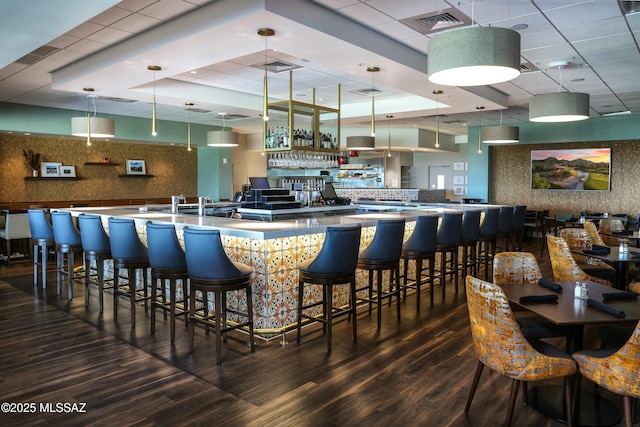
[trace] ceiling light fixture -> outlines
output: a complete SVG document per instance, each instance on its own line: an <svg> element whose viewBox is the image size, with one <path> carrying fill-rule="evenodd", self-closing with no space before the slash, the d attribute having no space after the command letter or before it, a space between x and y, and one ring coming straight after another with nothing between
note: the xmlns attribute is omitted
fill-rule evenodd
<svg viewBox="0 0 640 427"><path fill-rule="evenodd" d="M390 119L393 118L393 115L387 115L386 117L388 120L388 148L387 157L391 157L391 147L390 128Z"/></svg>
<svg viewBox="0 0 640 427"><path fill-rule="evenodd" d="M156 72L162 70L162 67L154 65L151 65L147 67L148 70L153 71L153 93L152 116L152 136L157 136L157 129L156 100L156 92L155 88L156 82Z"/></svg>
<svg viewBox="0 0 640 427"><path fill-rule="evenodd" d="M478 110L479 115L479 119L478 138L478 153L481 154L482 152L481 138L482 128L482 120L481 111L486 107L482 106L478 106L477 105L476 110Z"/></svg>
<svg viewBox="0 0 640 427"><path fill-rule="evenodd" d="M269 120L268 111L268 76L267 78L268 60L267 54L268 50L267 47L267 43L268 37L274 36L275 30L268 28L260 28L257 32L260 36L264 37L265 43L265 61L264 66L263 89L263 110L262 117L265 122Z"/></svg>
<svg viewBox="0 0 640 427"><path fill-rule="evenodd" d="M589 118L589 107L590 97L588 93L566 92L560 92L563 84L562 71L565 68L570 68L576 65L566 61L561 61L550 64L550 68L557 68L559 71L559 83L558 92L549 94L535 95L530 98L529 113L529 120L533 122L567 122L585 120Z"/></svg>
<svg viewBox="0 0 640 427"><path fill-rule="evenodd" d="M436 95L436 127L435 144L435 148L439 148L440 147L439 140L439 101L438 96L444 92L441 90L434 90L432 93Z"/></svg>
<svg viewBox="0 0 640 427"><path fill-rule="evenodd" d="M71 134L74 136L87 137L87 145L90 146L92 137L101 138L109 138L115 136L115 123L113 119L96 117L96 107L94 89L88 87L83 89L87 94L87 113L86 117L73 117L71 120ZM89 103L92 101L94 113L92 117L89 111L90 109Z"/></svg>
<svg viewBox="0 0 640 427"><path fill-rule="evenodd" d="M371 108L372 106L371 113L371 137L375 137L376 132L375 125L375 77L374 79L375 73L380 71L380 68L375 66L366 68L368 72L372 73L372 101Z"/></svg>
<svg viewBox="0 0 640 427"><path fill-rule="evenodd" d="M510 29L494 27L471 27L441 33L430 40L428 48L428 80L435 84L451 86L478 86L495 84L512 80L520 75L520 34Z"/></svg>
<svg viewBox="0 0 640 427"><path fill-rule="evenodd" d="M350 136L346 138L347 148L349 150L353 150L366 151L375 149L375 137L367 136Z"/></svg>
<svg viewBox="0 0 640 427"><path fill-rule="evenodd" d="M184 104L189 108L187 108L188 112L188 118L187 139L187 149L188 151L192 151L191 142L191 123L190 119L191 107L195 104L193 103L188 102Z"/></svg>
<svg viewBox="0 0 640 427"><path fill-rule="evenodd" d="M207 145L214 147L234 147L238 146L238 137L237 133L233 132L232 130L226 131L225 119L226 113L218 113L218 115L222 117L223 123L223 129L216 131L211 131L207 132Z"/></svg>
<svg viewBox="0 0 640 427"><path fill-rule="evenodd" d="M500 122L499 126L492 126L486 127L481 130L481 138L483 143L494 144L498 144L517 143L519 140L519 127L515 126L502 126L502 110L500 110Z"/></svg>

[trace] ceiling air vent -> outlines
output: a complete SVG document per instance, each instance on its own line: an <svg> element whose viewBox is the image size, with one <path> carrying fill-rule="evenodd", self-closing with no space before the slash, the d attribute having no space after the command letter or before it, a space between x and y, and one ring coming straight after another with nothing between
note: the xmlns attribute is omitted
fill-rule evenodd
<svg viewBox="0 0 640 427"><path fill-rule="evenodd" d="M41 60L55 52L59 50L58 48L52 46L44 45L24 56L15 61L18 63L27 65L31 65Z"/></svg>
<svg viewBox="0 0 640 427"><path fill-rule="evenodd" d="M629 15L634 14L640 12L640 1L629 1L619 0L618 3L620 7L620 8L624 15Z"/></svg>
<svg viewBox="0 0 640 427"><path fill-rule="evenodd" d="M450 8L403 19L400 22L412 28L422 34L429 34L438 32L443 30L470 25L471 25L471 20L459 10L454 8Z"/></svg>
<svg viewBox="0 0 640 427"><path fill-rule="evenodd" d="M246 115L236 114L226 114L223 118L227 121L231 121L244 119L250 117Z"/></svg>
<svg viewBox="0 0 640 427"><path fill-rule="evenodd" d="M198 108L187 108L186 111L197 113L208 113L212 111L210 110L209 110Z"/></svg>
<svg viewBox="0 0 640 427"><path fill-rule="evenodd" d="M528 62L520 65L520 69L521 73L525 73L537 71L540 71L538 67L537 67L533 64L529 62Z"/></svg>
<svg viewBox="0 0 640 427"><path fill-rule="evenodd" d="M280 61L274 61L266 64L262 63L253 65L253 67L262 70L266 67L268 71L275 73L279 73L285 71L294 70L302 67L297 65Z"/></svg>
<svg viewBox="0 0 640 427"><path fill-rule="evenodd" d="M383 92L379 90L374 88L362 88L364 89L360 89L352 91L350 92L355 93L364 96L376 96L382 93Z"/></svg>
<svg viewBox="0 0 640 427"><path fill-rule="evenodd" d="M127 103L133 103L138 102L135 100L117 97L100 97L101 100L114 101L114 102Z"/></svg>

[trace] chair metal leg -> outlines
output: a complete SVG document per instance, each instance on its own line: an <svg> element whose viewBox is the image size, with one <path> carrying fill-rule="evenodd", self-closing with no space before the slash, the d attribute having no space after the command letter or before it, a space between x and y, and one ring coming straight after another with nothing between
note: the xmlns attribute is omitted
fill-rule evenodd
<svg viewBox="0 0 640 427"><path fill-rule="evenodd" d="M567 426L572 427L574 424L573 419L574 421L573 412L573 405L572 388L573 386L571 377L568 376L564 378L565 405L567 416Z"/></svg>
<svg viewBox="0 0 640 427"><path fill-rule="evenodd" d="M633 403L633 399L629 396L623 396L624 413L625 421L625 426L628 427L632 427L633 425L632 407Z"/></svg>
<svg viewBox="0 0 640 427"><path fill-rule="evenodd" d="M128 269L128 281L130 297L131 317L131 328L135 330L136 324L136 309L135 311L136 305L136 270L132 268Z"/></svg>
<svg viewBox="0 0 640 427"><path fill-rule="evenodd" d="M219 290L214 293L214 300L215 311L214 315L215 323L216 345L216 361L217 365L221 365L221 352L222 340L221 327L222 315L223 305L221 300L222 294Z"/></svg>
<svg viewBox="0 0 640 427"><path fill-rule="evenodd" d="M195 307L196 297L196 292L195 288L192 283L190 291L189 312L189 354L192 354L194 349L194 341L195 323L196 305Z"/></svg>
<svg viewBox="0 0 640 427"><path fill-rule="evenodd" d="M508 411L507 415L506 426L510 426L512 422L513 415L515 406L515 402L517 398L518 391L520 384L520 380L513 380L511 387L511 391L510 395Z"/></svg>
<svg viewBox="0 0 640 427"><path fill-rule="evenodd" d="M327 353L331 353L332 341L331 343L332 335L332 312L333 290L333 286L324 284L323 287L326 288L326 299L329 302L326 302L324 315L326 326L327 348ZM356 314L354 311L352 321L356 323Z"/></svg>
<svg viewBox="0 0 640 427"><path fill-rule="evenodd" d="M353 313L352 325L353 341L354 343L357 342L357 326L356 303L356 280L354 275L350 284L351 296L350 294L351 299L350 304L350 309Z"/></svg>
<svg viewBox="0 0 640 427"><path fill-rule="evenodd" d="M302 310L304 291L304 282L301 280L299 280L298 289L297 313L296 337L297 344L300 344L301 332L302 314Z"/></svg>
<svg viewBox="0 0 640 427"><path fill-rule="evenodd" d="M476 370L472 384L464 410L464 414L468 414L469 410L477 388L484 366L483 362L478 361Z"/></svg>

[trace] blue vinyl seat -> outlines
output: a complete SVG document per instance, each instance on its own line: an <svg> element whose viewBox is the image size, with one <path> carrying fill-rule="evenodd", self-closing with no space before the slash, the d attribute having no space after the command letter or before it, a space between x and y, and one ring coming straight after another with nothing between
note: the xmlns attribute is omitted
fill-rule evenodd
<svg viewBox="0 0 640 427"><path fill-rule="evenodd" d="M41 272L42 289L46 288L47 279L46 275L48 252L49 247L55 247L55 242L53 233L53 229L47 218L46 213L44 209L29 209L28 214L33 250L33 262L34 284L38 284L39 269Z"/></svg>
<svg viewBox="0 0 640 427"><path fill-rule="evenodd" d="M130 300L131 329L136 329L136 303L140 301L144 302L145 312L148 311L147 301L149 297L147 283L148 271L150 267L147 248L141 241L136 230L135 222L131 219L109 217L108 223L111 253L113 258L114 268L114 321L117 321L118 301L120 295L128 296ZM121 270L127 270L126 283L121 283ZM137 270L141 270L141 283L137 283Z"/></svg>
<svg viewBox="0 0 640 427"><path fill-rule="evenodd" d="M104 267L105 261L112 259L110 244L110 240L103 227L101 217L97 215L81 214L78 218L82 247L84 251L85 287L85 306L89 307L90 285L96 285L98 289L100 312L103 312L104 306L104 300L103 296L105 287L104 274ZM96 263L94 269L92 262Z"/></svg>
<svg viewBox="0 0 640 427"><path fill-rule="evenodd" d="M330 353L332 349L332 323L335 316L348 315L352 321L353 342L357 342L356 289L355 271L357 266L361 231L361 224L334 226L327 227L323 245L319 253L314 259L301 263L299 267L298 301L297 306L297 343L300 344L302 322L303 318L312 321L321 322L327 339L327 352ZM346 308L338 307L333 307L333 287L340 284L349 284L349 303ZM322 300L303 304L305 284L322 286ZM304 313L304 311L322 305L322 317Z"/></svg>
<svg viewBox="0 0 640 427"><path fill-rule="evenodd" d="M499 208L487 208L484 213L484 218L480 226L480 232L478 242L478 255L477 259L479 267L482 262L484 265L485 281L488 281L490 276L489 271L493 264L493 258L496 248L496 239L498 227L499 215Z"/></svg>
<svg viewBox="0 0 640 427"><path fill-rule="evenodd" d="M433 306L434 298L434 285L435 253L438 224L438 216L419 216L416 221L416 225L412 234L402 247L401 258L404 262L403 277L403 290L405 300L407 288L416 289L416 296L417 312L420 312L420 301L422 278L424 269L423 265L423 261L427 260L429 273L428 279L430 286L430 302ZM410 284L408 280L408 267L410 259L415 261L415 277L414 284Z"/></svg>
<svg viewBox="0 0 640 427"><path fill-rule="evenodd" d="M164 310L165 319L168 312L170 319L170 331L171 343L175 343L175 330L176 316L182 315L188 324L188 307L186 303L188 292L187 285L189 277L185 253L177 238L174 224L156 224L149 221L146 226L149 263L151 267L151 334L155 334L156 308L160 308ZM177 291L179 281L183 289L179 298ZM167 294L165 284L168 280L169 284L169 291Z"/></svg>
<svg viewBox="0 0 640 427"><path fill-rule="evenodd" d="M75 273L75 255L78 254L82 255L83 252L80 233L76 227L69 212L62 212L56 211L51 213L51 217L56 250L57 274L57 293L61 295L62 282L66 275L68 286L68 293L69 299L73 299L74 278L82 276Z"/></svg>
<svg viewBox="0 0 640 427"><path fill-rule="evenodd" d="M522 243L525 225L525 221L527 216L527 205L516 205L513 209L513 214L511 228L511 239L514 245L513 250L516 251L522 251Z"/></svg>
<svg viewBox="0 0 640 427"><path fill-rule="evenodd" d="M236 329L247 328L249 333L249 343L252 353L255 349L254 340L254 327L251 280L252 268L246 264L231 261L224 250L218 230L196 229L184 227L184 237L186 262L190 280L189 311L189 353L193 353L194 347L194 333L196 323L214 327L216 335L216 363L220 366L222 358L221 349L222 341L226 342L227 332ZM227 321L227 314L230 310L227 306L227 293L244 291L246 308L242 314L239 306L232 311L238 316L247 318L245 322L237 321L232 324ZM196 314L196 290L201 292L204 305L204 313L202 317ZM206 295L210 292L214 294L214 310L213 314L208 313L208 299Z"/></svg>
<svg viewBox="0 0 640 427"><path fill-rule="evenodd" d="M504 252L510 250L512 242L512 228L514 207L510 206L503 206L499 208L499 217L496 237L497 247L496 251Z"/></svg>
<svg viewBox="0 0 640 427"><path fill-rule="evenodd" d="M461 243L462 229L462 219L463 213L445 213L442 218L440 226L438 230L436 242L436 252L440 254L441 258L440 267L440 272L437 274L440 279L440 283L442 287L442 297L445 298L446 276L452 276L455 282L455 293L458 294L458 261L458 248Z"/></svg>
<svg viewBox="0 0 640 427"><path fill-rule="evenodd" d="M401 316L400 295L400 258L402 250L405 223L404 219L377 220L375 235L370 244L360 254L357 263L357 269L368 270L368 285L364 288L356 289L356 292L366 290L369 296L358 299L368 303L370 315L374 302L377 306L377 328L381 327L381 308L383 299L389 299L389 304L394 295L396 297L397 317L399 321ZM389 283L385 290L383 283L383 271L390 271ZM374 285L374 271L377 277L377 281Z"/></svg>
<svg viewBox="0 0 640 427"><path fill-rule="evenodd" d="M461 270L464 278L469 274L477 277L477 249L480 233L480 225L481 211L465 211L462 221L462 233L461 238L462 256Z"/></svg>

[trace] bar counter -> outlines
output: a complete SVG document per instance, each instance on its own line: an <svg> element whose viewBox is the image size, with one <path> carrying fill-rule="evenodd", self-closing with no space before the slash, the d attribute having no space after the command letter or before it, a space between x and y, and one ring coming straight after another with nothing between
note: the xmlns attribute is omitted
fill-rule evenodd
<svg viewBox="0 0 640 427"><path fill-rule="evenodd" d="M444 213L486 209L492 205L460 205L450 204L414 205L408 204L405 209L399 204L370 204L357 207L368 212L326 216L319 207L315 217L268 222L262 221L187 214L171 214L169 205L67 208L58 210L69 211L74 217L82 213L101 215L104 226L108 233L108 217L118 217L134 219L140 239L146 244L146 221L175 224L179 241L183 244L183 228L187 226L197 228L214 228L220 230L223 247L231 259L251 266L254 273L252 280L254 315L256 334L265 338L276 337L295 325L297 296L298 267L301 262L314 258L321 248L324 240L324 233L327 226L358 223L362 224L361 250L369 244L375 232L375 224L378 219L405 218L405 240L412 234L416 218L421 215L440 215ZM346 303L348 295L346 288L337 287L335 295ZM366 273L357 272L358 286L366 284ZM229 307L243 310L242 306L237 307L238 301L228 301ZM413 262L409 267L409 274L413 276ZM320 298L319 290L311 298ZM112 271L112 267L107 265L106 270ZM315 208L300 208L306 210Z"/></svg>

